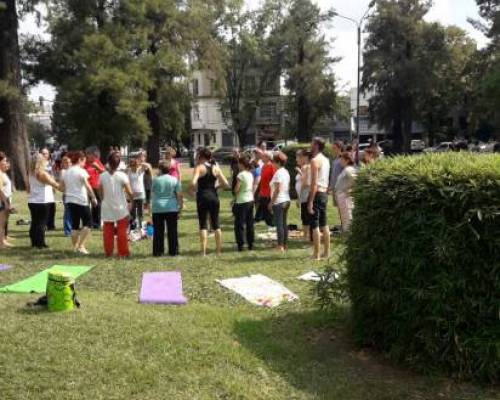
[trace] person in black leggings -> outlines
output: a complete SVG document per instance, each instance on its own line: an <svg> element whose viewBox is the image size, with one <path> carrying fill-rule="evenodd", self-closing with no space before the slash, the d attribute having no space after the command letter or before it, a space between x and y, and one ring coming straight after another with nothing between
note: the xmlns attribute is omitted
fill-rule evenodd
<svg viewBox="0 0 500 400"><path fill-rule="evenodd" d="M200 233L200 240L202 255L206 256L207 252L208 236L208 218L212 229L214 231L216 243L216 252L219 256L222 252L222 233L220 227L219 219L220 203L217 192L217 181L225 188L230 188L227 180L221 170L213 159L211 151L206 148L201 148L198 153L197 164L195 168L190 190L192 195L196 192L197 207Z"/></svg>

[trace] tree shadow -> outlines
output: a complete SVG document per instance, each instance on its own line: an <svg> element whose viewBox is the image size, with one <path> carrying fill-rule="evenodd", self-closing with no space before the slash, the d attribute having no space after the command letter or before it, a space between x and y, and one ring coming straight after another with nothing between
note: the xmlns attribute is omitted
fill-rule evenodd
<svg viewBox="0 0 500 400"><path fill-rule="evenodd" d="M424 377L417 376L407 371L394 368L374 353L356 348L348 333L347 311L341 310L336 319L321 311L302 313L290 313L274 316L263 320L247 319L235 321L234 332L239 343L265 362L273 370L298 390L307 392L318 398L330 399L367 398L369 392L374 398L395 399L402 394L412 392L425 381ZM394 392L390 394L383 391L396 381Z"/></svg>

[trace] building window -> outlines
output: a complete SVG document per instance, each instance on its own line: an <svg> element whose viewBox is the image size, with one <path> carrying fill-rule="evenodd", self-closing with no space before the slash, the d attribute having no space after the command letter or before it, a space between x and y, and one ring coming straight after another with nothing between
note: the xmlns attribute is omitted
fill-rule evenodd
<svg viewBox="0 0 500 400"><path fill-rule="evenodd" d="M192 110L193 116L193 121L200 121L200 111L197 105L195 106L194 106Z"/></svg>
<svg viewBox="0 0 500 400"><path fill-rule="evenodd" d="M193 95L194 97L198 97L199 95L199 81L198 79L194 79L192 85L193 83Z"/></svg>
<svg viewBox="0 0 500 400"><path fill-rule="evenodd" d="M259 110L259 114L261 118L269 119L273 118L277 116L277 103L275 102L266 102L261 105Z"/></svg>

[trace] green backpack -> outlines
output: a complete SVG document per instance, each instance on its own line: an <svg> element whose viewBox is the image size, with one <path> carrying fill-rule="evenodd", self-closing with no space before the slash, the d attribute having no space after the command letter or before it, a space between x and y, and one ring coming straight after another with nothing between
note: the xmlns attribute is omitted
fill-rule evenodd
<svg viewBox="0 0 500 400"><path fill-rule="evenodd" d="M72 311L75 307L80 307L80 305L76 297L75 286L74 287L75 282L71 275L64 273L55 271L53 272L49 272L48 277L46 292L47 306L49 311L54 312Z"/></svg>

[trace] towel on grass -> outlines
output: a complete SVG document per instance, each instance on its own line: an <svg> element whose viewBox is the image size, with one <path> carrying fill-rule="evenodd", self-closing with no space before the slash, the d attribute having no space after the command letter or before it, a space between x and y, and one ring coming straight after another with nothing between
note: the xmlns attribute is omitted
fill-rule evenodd
<svg viewBox="0 0 500 400"><path fill-rule="evenodd" d="M291 302L297 300L298 296L279 283L263 275L258 274L247 277L221 280L216 281L222 286L237 293L251 303L260 306L272 308L278 306L283 302Z"/></svg>
<svg viewBox="0 0 500 400"><path fill-rule="evenodd" d="M7 286L0 288L0 292L7 293L36 293L41 294L46 292L47 281L49 272L56 271L70 274L75 279L91 270L94 266L71 266L55 265L30 277Z"/></svg>
<svg viewBox="0 0 500 400"><path fill-rule="evenodd" d="M183 296L183 290L181 273L176 271L172 272L163 272L145 273L144 272L139 300L143 304L162 304L183 305L187 303L187 299Z"/></svg>

